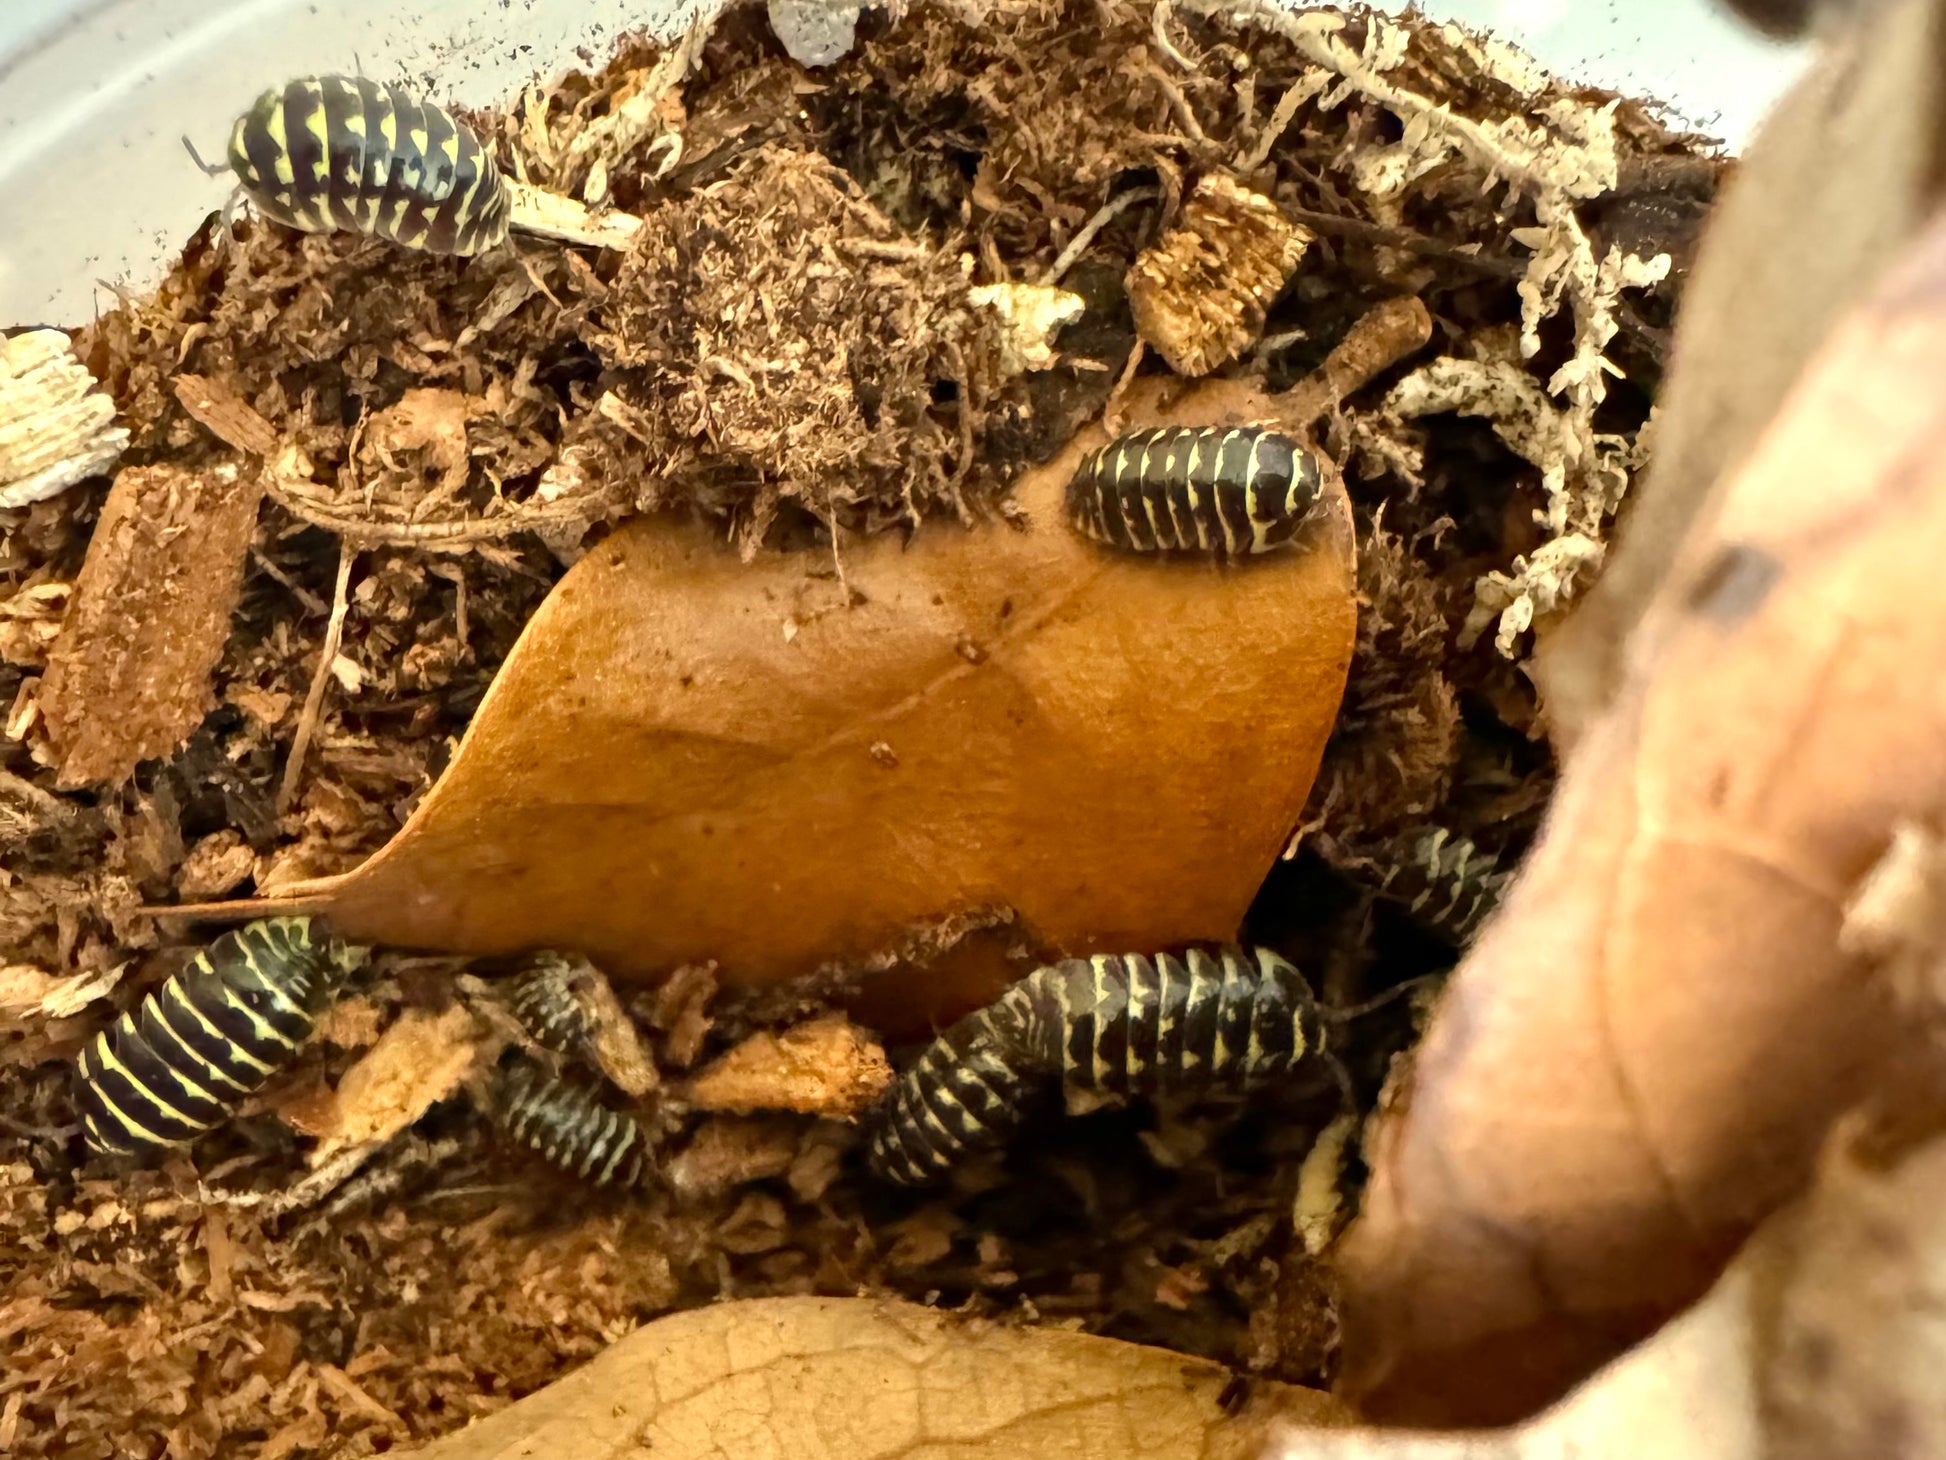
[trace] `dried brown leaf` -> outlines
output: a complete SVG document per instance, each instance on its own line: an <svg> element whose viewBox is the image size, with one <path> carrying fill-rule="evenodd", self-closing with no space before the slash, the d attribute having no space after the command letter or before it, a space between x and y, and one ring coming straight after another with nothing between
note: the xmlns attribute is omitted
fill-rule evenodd
<svg viewBox="0 0 1946 1460"><path fill-rule="evenodd" d="M1547 835L1454 981L1422 1050L1409 1109L1376 1153L1366 1209L1345 1243L1347 1384L1376 1414L1433 1422L1493 1422L1522 1416L1700 1294L1757 1221L1804 1184L1829 1125L1901 1045L1901 1023L1870 955L1841 946L1846 906L1908 821L1938 825L1946 808L1945 608L1938 563L1946 532L1946 228L1935 226L1893 278L1846 322L1682 554L1632 642L1629 678L1567 762Z"/></svg>
<svg viewBox="0 0 1946 1460"><path fill-rule="evenodd" d="M259 475L225 463L201 472L160 464L120 472L106 499L60 633L52 645L37 700L60 763L58 784L65 788L125 781L140 760L171 753L185 740L215 701L209 679L227 641L261 493Z"/></svg>
<svg viewBox="0 0 1946 1460"><path fill-rule="evenodd" d="M565 1380L453 1436L411 1453L415 1460L497 1460L556 1453L592 1460L856 1460L863 1455L893 1460L1008 1460L1027 1455L1058 1455L1070 1460L1243 1460L1256 1454L1273 1422L1342 1426L1347 1416L1327 1395L1293 1386L1256 1383L1242 1412L1228 1416L1221 1401L1231 1376L1223 1367L1159 1349L1079 1333L979 1324L916 1305L855 1299L777 1298L720 1304L664 1318L632 1334Z"/></svg>
<svg viewBox="0 0 1946 1460"><path fill-rule="evenodd" d="M329 910L348 937L485 954L574 947L617 976L657 976L683 964L719 960L728 979L766 981L809 973L832 960L865 958L918 926L1001 904L1020 914L1007 936L1049 952L1229 937L1297 819L1341 697L1356 621L1349 508L1335 486L1305 548L1235 568L1114 554L1074 535L1061 506L1066 480L1102 434L1092 427L1016 489L1028 528L930 529L907 544L882 537L838 548L842 578L827 576L824 556L770 555L744 567L706 527L635 522L579 562L543 605L487 695L453 763L391 845L347 876L283 889ZM1283 403L1225 381L1171 404L1150 387L1131 394L1130 424L1274 419ZM948 1002L980 1001L1015 971L995 954Z"/></svg>

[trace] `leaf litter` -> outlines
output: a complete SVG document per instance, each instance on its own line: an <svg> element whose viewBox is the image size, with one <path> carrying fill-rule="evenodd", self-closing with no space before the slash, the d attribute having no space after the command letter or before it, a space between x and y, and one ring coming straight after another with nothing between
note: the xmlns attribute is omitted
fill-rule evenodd
<svg viewBox="0 0 1946 1460"><path fill-rule="evenodd" d="M1301 1160L1336 1108L1313 1098L1206 1130L1166 1112L1109 1111L1051 1130L951 1197L894 1203L850 1174L847 1126L810 1115L706 1114L651 1096L684 1182L631 1198L587 1195L491 1146L470 1093L457 960L386 953L346 1016L235 1126L152 1172L76 1170L61 1064L108 1015L184 964L198 930L141 915L144 905L272 890L349 869L391 840L443 771L512 645L565 568L643 514L696 522L751 562L802 550L843 587L847 541L1008 520L1012 482L1165 365L1130 311L1129 270L1193 216L1197 184L1227 174L1312 238L1280 292L1224 307L1219 373L1279 391L1333 360L1320 441L1345 468L1360 541L1358 634L1344 708L1289 859L1257 893L1248 926L1346 996L1451 958L1368 904L1342 868L1431 819L1516 857L1546 804L1553 767L1524 663L1534 632L1587 579L1636 464L1682 271L1640 251L1616 197L1662 167L1705 201L1721 164L1635 102L1557 83L1506 50L1416 19L1036 1L968 20L946 7L865 16L850 55L807 72L748 9L526 94L481 124L522 179L612 208L620 251L527 240L468 265L240 222L233 241L202 229L162 286L75 333L76 352L115 404L128 470L262 490L254 534L196 572L241 575L227 643L166 726L129 725L85 793L62 786L62 723L114 737L132 638L71 639L113 493L98 480L0 510L0 959L9 992L0 1152L0 1327L14 1351L0 1406L11 1454L358 1455L445 1433L541 1387L653 1315L735 1296L878 1292L1152 1343L1288 1382L1326 1381L1337 1360L1330 1274L1292 1236ZM662 1070L683 1073L836 1012L853 973L782 991L736 990L702 966L655 989L622 990ZM422 1089L363 1075L417 1122L293 1199L354 1067L409 1029L442 1030L445 1076ZM1411 360L1330 356L1357 320L1405 298L1430 313L1433 343ZM1401 1013L1351 1051L1360 1089L1375 1089L1409 1030ZM86 657L90 687L50 725L47 678L65 653ZM1303 1231L1330 1209L1310 1177Z"/></svg>

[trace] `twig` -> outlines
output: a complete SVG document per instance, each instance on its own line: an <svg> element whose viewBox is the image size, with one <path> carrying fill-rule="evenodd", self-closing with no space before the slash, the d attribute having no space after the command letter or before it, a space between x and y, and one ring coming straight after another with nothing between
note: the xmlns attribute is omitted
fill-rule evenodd
<svg viewBox="0 0 1946 1460"><path fill-rule="evenodd" d="M333 664L337 656L348 606L348 580L358 551L350 544L342 541L332 604L318 663L301 714L276 800L276 811L280 816L289 808L300 777L305 757L318 720Z"/></svg>
<svg viewBox="0 0 1946 1460"><path fill-rule="evenodd" d="M1526 268L1524 263L1510 259L1483 257L1410 230L1369 223L1358 219L1296 207L1282 206L1281 210L1286 217L1321 232L1360 240L1439 258L1489 274L1510 279L1522 277Z"/></svg>
<svg viewBox="0 0 1946 1460"><path fill-rule="evenodd" d="M1197 69L1194 63L1181 51L1177 48L1167 33L1166 24L1173 16L1176 0L1157 0L1152 13L1152 38L1158 50L1184 71L1193 73Z"/></svg>
<svg viewBox="0 0 1946 1460"><path fill-rule="evenodd" d="M1424 303L1415 296L1383 301L1365 313L1330 352L1318 369L1287 391L1272 398L1279 421L1300 431L1337 410L1341 402L1387 369L1425 346L1431 338L1432 322Z"/></svg>
<svg viewBox="0 0 1946 1460"><path fill-rule="evenodd" d="M1131 349L1123 368L1104 405L1102 417L1104 428L1111 437L1119 435L1120 429L1117 408L1133 380L1146 351L1145 343L1138 337Z"/></svg>
<svg viewBox="0 0 1946 1460"><path fill-rule="evenodd" d="M1049 286L1057 284L1067 271L1083 254L1106 225L1135 204L1155 200L1159 195L1159 188L1147 187L1133 189L1118 195L1104 204L1073 238L1043 277L1042 283Z"/></svg>
<svg viewBox="0 0 1946 1460"><path fill-rule="evenodd" d="M263 572L293 595L307 611L317 614L329 613L329 605L291 578L260 550L253 547L250 551L251 558Z"/></svg>
<svg viewBox="0 0 1946 1460"><path fill-rule="evenodd" d="M1154 81L1161 87L1188 139L1198 147L1207 147L1210 140L1201 127L1185 94L1175 81L1151 62L1146 68Z"/></svg>
<svg viewBox="0 0 1946 1460"><path fill-rule="evenodd" d="M835 245L839 251L860 257L895 262L911 262L929 257L933 251L929 246L915 242L879 241L849 238L839 238Z"/></svg>
<svg viewBox="0 0 1946 1460"><path fill-rule="evenodd" d="M1290 85L1279 99L1257 142L1248 152L1239 154L1235 164L1241 174L1252 174L1265 165L1271 152L1303 103L1319 95L1328 83L1329 74L1320 68L1306 73Z"/></svg>

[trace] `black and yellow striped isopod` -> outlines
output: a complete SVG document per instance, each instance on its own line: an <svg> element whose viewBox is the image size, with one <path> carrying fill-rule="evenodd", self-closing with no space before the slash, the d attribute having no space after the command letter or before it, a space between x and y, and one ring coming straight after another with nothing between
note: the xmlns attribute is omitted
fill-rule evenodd
<svg viewBox="0 0 1946 1460"><path fill-rule="evenodd" d="M1466 945L1498 905L1513 875L1493 855L1481 851L1471 840L1440 827L1423 828L1396 840L1373 882L1375 892L1401 905L1416 921L1460 945Z"/></svg>
<svg viewBox="0 0 1946 1460"><path fill-rule="evenodd" d="M1159 429L1127 433L1086 457L1069 483L1065 501L1071 524L1081 535L1123 550L1236 557L1268 552L1290 543L1309 517L1322 492L1323 472L1317 455L1294 438L1261 426Z"/></svg>
<svg viewBox="0 0 1946 1460"><path fill-rule="evenodd" d="M444 108L366 78L329 75L299 78L264 92L234 124L226 158L244 194L270 219L305 232L354 231L434 254L474 255L495 247L507 237L511 203L498 166L469 129ZM214 176L224 165L197 163Z"/></svg>
<svg viewBox="0 0 1946 1460"><path fill-rule="evenodd" d="M491 1112L492 1123L507 1139L538 1154L560 1169L599 1186L614 1184L629 1188L639 1183L650 1167L649 1136L635 1116L606 1107L588 1090L558 1078L532 1058L510 1050L498 1070Z"/></svg>
<svg viewBox="0 0 1946 1460"><path fill-rule="evenodd" d="M99 1033L79 1055L77 1099L88 1147L102 1154L145 1155L188 1143L225 1122L242 1102L288 1062L312 1030L317 1016L366 953L324 936L309 917L285 917L257 921L223 934L181 971Z"/></svg>
<svg viewBox="0 0 1946 1460"><path fill-rule="evenodd" d="M995 1003L961 1020L924 1051L893 1088L869 1139L868 1160L875 1173L897 1184L916 1185L935 1179L972 1151L1001 1143L1025 1118L1034 1094L1051 1087L1124 1096L1245 1094L1287 1077L1308 1059L1325 1055L1327 1017L1296 967L1270 950L1227 947L1177 956L1099 955L1043 966L1009 988Z"/></svg>

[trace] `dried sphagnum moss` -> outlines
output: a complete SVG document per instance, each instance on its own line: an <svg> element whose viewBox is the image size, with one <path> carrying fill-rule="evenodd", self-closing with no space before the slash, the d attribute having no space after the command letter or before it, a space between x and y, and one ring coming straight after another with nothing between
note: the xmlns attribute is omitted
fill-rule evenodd
<svg viewBox="0 0 1946 1460"><path fill-rule="evenodd" d="M1111 1113L1078 1130L1042 1129L1013 1156L1022 1179L965 1201L887 1207L845 1170L846 1130L794 1115L681 1122L666 1155L691 1195L630 1204L586 1194L491 1147L463 1098L439 1106L323 1203L286 1214L202 1198L197 1183L252 1199L289 1190L305 1169L301 1145L267 1112L156 1174L74 1180L59 1065L109 1013L182 963L194 932L138 916L141 904L344 868L382 844L424 792L559 566L628 514L704 512L746 548L986 513L1021 462L1043 456L1106 404L1136 338L1122 279L1205 178L1231 176L1317 238L1229 372L1300 376L1375 302L1413 294L1436 318L1436 353L1347 402L1323 444L1346 460L1364 531L1364 614L1345 716L1310 810L1318 848L1347 862L1421 819L1441 819L1496 851L1517 850L1552 782L1530 690L1491 644L1457 645L1476 582L1507 580L1507 604L1544 604L1554 543L1599 542L1638 446L1674 296L1627 217L1669 167L1693 205L1716 169L1632 104L1569 89L1443 28L1370 16L1224 17L1042 0L996 7L979 25L942 6L867 17L850 56L812 74L785 60L758 12L739 12L660 56L639 47L486 123L527 176L644 218L628 255L534 241L467 265L245 223L233 245L199 235L158 293L103 315L78 341L131 433L130 461L196 471L263 460L269 490L207 717L182 749L89 798L58 794L30 720L36 686L101 505L99 486L0 514L0 710L27 738L0 741L0 988L20 992L1 1023L0 1334L11 1345L0 1448L26 1456L363 1454L448 1430L541 1385L650 1314L731 1294L890 1290L1077 1323L1303 1381L1330 1372L1332 1313L1316 1268L1288 1262L1292 1180L1327 1107L1301 1104L1226 1132ZM450 966L393 959L335 1045L321 1041L272 1099L296 1121L409 1008L436 1019L454 1000ZM662 1069L679 1073L817 1011L817 1000L754 1018L721 1006L704 971L644 1005ZM1086 307L1022 373L999 368L1000 322L970 291L1041 284L1091 218L1123 203L1057 281ZM1386 979L1358 928L1275 878L1256 920L1321 975ZM354 546L340 647L293 800L276 795L330 618L340 539ZM205 425L209 390L244 401L278 448L268 454ZM1355 1073L1375 1083L1386 1048L1360 1044Z"/></svg>

